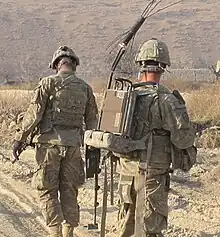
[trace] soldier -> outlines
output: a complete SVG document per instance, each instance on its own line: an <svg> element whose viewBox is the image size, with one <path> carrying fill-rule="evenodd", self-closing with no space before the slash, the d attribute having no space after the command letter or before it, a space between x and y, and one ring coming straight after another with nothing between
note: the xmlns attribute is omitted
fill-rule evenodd
<svg viewBox="0 0 220 237"><path fill-rule="evenodd" d="M148 237L156 237L163 236L161 231L167 228L168 208L168 193L170 185L170 170L171 162L174 162L175 156L173 147L179 149L185 149L193 146L195 135L195 131L190 122L186 108L182 98L178 98L165 87L160 84L160 78L170 64L170 59L168 49L165 43L154 38L142 44L136 56L136 62L139 68L138 82L143 84L139 89L141 96L137 99L133 121L132 136L132 140L146 139L147 151L135 151L128 155L120 157L120 174L119 191L121 207L119 213L119 217L121 221L121 230L120 237L129 237L135 235L137 237L147 236ZM140 178L144 176L142 184ZM147 166L144 169L143 164Z"/></svg>
<svg viewBox="0 0 220 237"><path fill-rule="evenodd" d="M24 143L37 127L37 131L34 140L36 151L36 160L38 168L34 175L32 182L38 191L40 203L40 207L51 237L73 237L73 229L79 224L79 207L77 203L78 188L85 182L84 163L81 157L80 148L82 140L83 122L86 129L94 129L97 125L97 117L98 111L92 89L86 82L76 77L75 73L77 65L79 65L79 59L73 51L66 46L62 46L54 53L52 61L50 65L52 69L56 70L57 74L48 77L42 78L39 84L35 90L34 95L22 121L21 129L16 134L13 150L13 154L16 159Z"/></svg>
<svg viewBox="0 0 220 237"><path fill-rule="evenodd" d="M216 80L219 80L220 76L220 61L217 61L216 66L216 67L212 65L208 68L210 69L213 74L214 72L215 77L216 75Z"/></svg>
<svg viewBox="0 0 220 237"><path fill-rule="evenodd" d="M215 72L216 76L216 80L219 80L220 76L220 59L218 62L217 60L216 67L216 71Z"/></svg>

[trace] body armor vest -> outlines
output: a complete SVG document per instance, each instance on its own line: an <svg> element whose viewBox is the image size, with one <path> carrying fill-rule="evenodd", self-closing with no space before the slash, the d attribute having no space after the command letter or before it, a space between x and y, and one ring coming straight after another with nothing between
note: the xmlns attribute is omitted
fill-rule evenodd
<svg viewBox="0 0 220 237"><path fill-rule="evenodd" d="M160 97L160 92L158 92L157 86L151 86L139 89L135 108L133 121L131 130L132 132L131 138L135 140L139 140L148 134L151 130L152 134L152 148L151 157L149 162L149 166L156 168L168 168L170 164L171 160L171 152L170 137L170 133L163 129L163 121L161 112ZM139 160L141 151L136 150L127 155L122 155L121 157L129 158L135 159L135 158Z"/></svg>
<svg viewBox="0 0 220 237"><path fill-rule="evenodd" d="M54 88L50 95L44 115L42 121L40 125L40 132L43 133L52 130L53 127L58 127L66 129L82 128L84 116L87 100L88 100L87 95L87 88L84 83L74 75L72 75L69 77L64 79L57 75Z"/></svg>
<svg viewBox="0 0 220 237"><path fill-rule="evenodd" d="M157 87L151 87L144 89L140 88L138 92L138 94L135 107L134 115L132 127L132 139L137 140L138 140L145 136L149 131L153 131L155 133L161 133L163 124L162 119L159 100L159 96Z"/></svg>

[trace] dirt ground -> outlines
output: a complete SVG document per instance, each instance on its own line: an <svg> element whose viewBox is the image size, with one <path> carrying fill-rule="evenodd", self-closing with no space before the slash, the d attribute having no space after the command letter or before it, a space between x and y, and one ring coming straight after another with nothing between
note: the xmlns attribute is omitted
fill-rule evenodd
<svg viewBox="0 0 220 237"><path fill-rule="evenodd" d="M169 199L169 227L164 236L177 237L213 237L220 236L220 186L219 182L220 174L220 149L206 150L200 148L198 156L198 163L188 174L177 170L171 177L172 181ZM10 154L9 150L0 149L0 193L0 237L38 237L47 235L47 230L45 229L43 220L37 204L36 192L31 189L31 177L35 166L34 159L34 150L27 150L23 153L19 162L13 165L9 162ZM99 235L99 231L88 231L86 225L93 222L93 208L94 184L93 180L87 180L86 184L80 189L79 199L79 203L81 210L81 220L80 225L76 230L76 236L80 237L87 236L95 237ZM115 192L115 206L108 204L108 208L106 232L106 236L118 237L117 220L117 190ZM101 218L103 186L103 172L100 176L100 183L101 187L99 191L98 223L100 223ZM117 189L117 183L118 175L115 173L115 190Z"/></svg>

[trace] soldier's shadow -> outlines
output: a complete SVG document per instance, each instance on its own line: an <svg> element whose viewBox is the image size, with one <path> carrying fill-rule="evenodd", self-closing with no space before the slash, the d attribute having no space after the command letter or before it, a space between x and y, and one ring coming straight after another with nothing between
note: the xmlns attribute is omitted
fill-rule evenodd
<svg viewBox="0 0 220 237"><path fill-rule="evenodd" d="M220 237L220 232L215 234L208 234L210 233L201 232L200 235L201 233L200 237L214 237L212 236L216 237Z"/></svg>
<svg viewBox="0 0 220 237"><path fill-rule="evenodd" d="M172 175L171 178L171 182L177 183L190 188L199 188L203 185L202 184L200 181L196 181L190 180L186 178L181 177L174 175Z"/></svg>

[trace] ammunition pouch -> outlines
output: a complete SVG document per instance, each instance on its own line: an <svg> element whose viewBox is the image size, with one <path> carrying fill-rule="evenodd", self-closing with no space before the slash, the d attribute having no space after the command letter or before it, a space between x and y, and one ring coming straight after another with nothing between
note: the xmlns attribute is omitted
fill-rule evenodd
<svg viewBox="0 0 220 237"><path fill-rule="evenodd" d="M180 149L173 145L171 150L172 152L172 165L171 170L180 169L186 172L188 172L196 162L197 150L198 149L194 146L192 146L186 149Z"/></svg>
<svg viewBox="0 0 220 237"><path fill-rule="evenodd" d="M171 147L170 136L153 135L152 140L152 148L151 157L149 163L149 167L154 168L162 168L167 169L170 167L171 161Z"/></svg>
<svg viewBox="0 0 220 237"><path fill-rule="evenodd" d="M104 149L117 153L121 154L125 154L136 150L142 150L146 149L146 140L149 138L146 135L143 139L139 140L132 140L128 138L122 137L122 136L107 132L98 131L92 130L87 130L84 135L84 143L89 146L91 146L97 148Z"/></svg>

